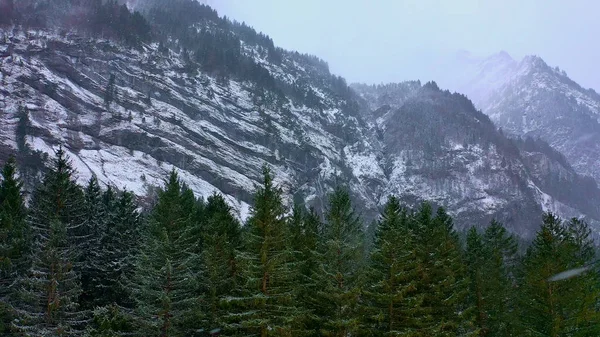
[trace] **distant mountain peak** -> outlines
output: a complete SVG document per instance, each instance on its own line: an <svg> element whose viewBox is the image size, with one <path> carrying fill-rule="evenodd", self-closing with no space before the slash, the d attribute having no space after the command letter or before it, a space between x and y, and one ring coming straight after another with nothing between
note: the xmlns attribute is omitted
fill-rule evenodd
<svg viewBox="0 0 600 337"><path fill-rule="evenodd" d="M600 182L600 96L595 91L583 88L569 77L565 71L549 65L538 55L527 55L517 62L505 52L499 52L481 61L475 65L464 65L463 69L456 70L463 76L460 83L455 83L455 90L466 93L482 111L489 115L494 122L505 131L516 136L530 136L542 138L565 155L570 163L579 173L592 176Z"/></svg>

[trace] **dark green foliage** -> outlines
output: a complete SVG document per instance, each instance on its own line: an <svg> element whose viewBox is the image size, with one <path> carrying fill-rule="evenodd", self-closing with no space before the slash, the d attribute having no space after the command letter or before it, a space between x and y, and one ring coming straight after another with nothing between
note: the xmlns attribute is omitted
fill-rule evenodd
<svg viewBox="0 0 600 337"><path fill-rule="evenodd" d="M106 230L106 220L107 218L106 209L102 203L102 192L97 179L94 175L89 181L87 186L84 191L84 221L79 233L82 238L82 249L78 268L81 272L82 292L80 300L81 306L87 309L93 309L99 300L103 297L103 293L99 287L101 280L106 276L102 271L102 266L105 261L101 260L102 248L102 238Z"/></svg>
<svg viewBox="0 0 600 337"><path fill-rule="evenodd" d="M518 335L517 325L518 319L516 310L515 281L511 272L514 268L516 263L517 245L516 240L499 222L493 221L481 236L474 227L469 230L467 238L467 262L471 284L470 297L475 307L476 322L482 336L497 336Z"/></svg>
<svg viewBox="0 0 600 337"><path fill-rule="evenodd" d="M238 258L238 253L242 242L240 225L233 215L231 208L219 194L214 194L207 199L207 201L202 212L202 232L201 271L200 282L201 290L204 295L203 306L204 321L203 326L207 332L216 328L224 329L229 324L226 320L228 312L226 297L233 293L240 281L240 274Z"/></svg>
<svg viewBox="0 0 600 337"><path fill-rule="evenodd" d="M291 240L291 245L294 256L294 269L297 270L295 284L295 301L304 309L299 319L299 323L305 328L302 335L311 336L319 336L319 321L316 313L320 305L318 297L316 295L318 288L318 278L320 263L320 255L319 251L320 237L322 230L322 224L317 213L312 208L307 212L303 205L295 204L292 215L288 220L288 224Z"/></svg>
<svg viewBox="0 0 600 337"><path fill-rule="evenodd" d="M523 263L520 285L520 314L526 336L544 335L549 336L593 336L599 333L600 316L597 305L597 300L600 295L600 282L598 273L588 272L580 276L557 281L550 281L551 277L563 271L575 268L582 268L594 258L594 254L588 226L582 221L574 219L565 225L555 214L545 213L543 219L543 223L534 241L528 250Z"/></svg>
<svg viewBox="0 0 600 337"><path fill-rule="evenodd" d="M98 307L93 311L93 320L83 336L87 337L109 337L135 335L133 334L137 332L130 315L126 314L118 305L108 305L110 306Z"/></svg>
<svg viewBox="0 0 600 337"><path fill-rule="evenodd" d="M242 336L296 336L295 331L301 329L297 324L298 319L302 316L302 311L294 300L294 285L295 275L293 267L293 255L288 242L289 235L285 217L285 210L281 198L281 190L273 185L272 175L266 166L263 170L263 181L256 193L251 217L248 221L243 253L241 257L243 282L240 294L234 301L239 311L235 313L237 317L237 325Z"/></svg>
<svg viewBox="0 0 600 337"><path fill-rule="evenodd" d="M317 285L320 304L317 314L320 319L321 334L325 336L345 336L357 333L359 327L358 304L360 292L360 283L361 269L364 262L363 237L362 224L351 203L349 192L343 189L337 189L330 196L322 240L322 254L320 264L320 273Z"/></svg>
<svg viewBox="0 0 600 337"><path fill-rule="evenodd" d="M473 311L467 300L469 282L459 240L457 235L453 228L452 220L442 208L438 208L436 215L432 216L431 206L425 202L415 215L415 219L413 227L417 238L417 258L420 263L418 276L422 284L419 291L423 294L422 306L427 314L425 318L420 321L420 331L426 335L444 336L469 335L474 334L473 321Z"/></svg>
<svg viewBox="0 0 600 337"><path fill-rule="evenodd" d="M172 171L164 187L159 193L158 201L149 218L148 226L142 236L142 245L135 264L135 272L129 285L135 305L135 314L142 333L148 336L189 336L200 329L199 324L201 318L198 277L198 267L200 263L200 257L195 248L199 240L194 234L196 234L193 221L196 204L193 195L189 189L182 185L175 171Z"/></svg>
<svg viewBox="0 0 600 337"><path fill-rule="evenodd" d="M133 304L130 298L130 294L126 286L126 280L131 278L135 269L135 259L140 245L140 241L143 222L138 211L138 206L135 201L135 197L131 192L125 191L119 194L117 199L114 200L114 205L108 215L108 220L105 234L102 239L103 257L105 263L101 263L103 276L100 290L104 294L100 297L104 305L114 303L116 303L122 306L131 307ZM105 200L110 200L109 191L105 192Z"/></svg>
<svg viewBox="0 0 600 337"><path fill-rule="evenodd" d="M394 196L389 199L378 222L373 225L373 243L366 249L363 225L353 209L349 192L338 188L330 196L324 224L319 214L298 204L290 211L284 204L281 190L275 186L270 172L266 167L246 226L242 228L225 199L217 194L199 201L172 170L154 205L141 218L134 194L101 188L95 177L83 189L77 185L64 151L60 149L43 181L37 187L27 210L13 159L4 166L0 188L0 333L34 336L204 336L213 330L229 336L600 336L600 275L593 263L596 253L589 225L578 218L565 222L551 214L544 214L544 223L524 258L518 260L516 239L500 224L494 221L482 233L472 228L467 234L465 253L449 215L440 207L435 214L426 202L416 211L407 211ZM556 279L555 274L575 269L571 278Z"/></svg>
<svg viewBox="0 0 600 337"><path fill-rule="evenodd" d="M19 331L33 336L52 335L79 335L86 322L86 312L79 308L78 300L81 293L80 275L74 266L79 257L80 247L76 245L81 242L78 231L84 223L84 197L81 188L75 183L73 170L62 148L57 151L50 170L46 175L43 182L34 193L29 221L33 233L32 252L29 258L31 265L27 273L19 278L18 284L12 297L16 312L16 318L13 322L13 327Z"/></svg>
<svg viewBox="0 0 600 337"><path fill-rule="evenodd" d="M400 205L396 197L390 197L385 207L377 226L374 247L371 254L366 272L366 282L363 292L362 313L364 317L364 324L362 328L365 334L375 336L410 336L419 334L422 321L426 314L422 306L425 294L419 291L419 271L420 263L416 255L416 237L409 227L410 215Z"/></svg>
<svg viewBox="0 0 600 337"><path fill-rule="evenodd" d="M6 302L10 294L10 290L18 276L24 273L26 266L26 257L29 246L28 227L26 221L26 216L27 212L25 207L22 189L22 183L16 176L16 167L15 160L12 156L2 169L2 176L0 182L0 335L8 333L11 319L11 310Z"/></svg>

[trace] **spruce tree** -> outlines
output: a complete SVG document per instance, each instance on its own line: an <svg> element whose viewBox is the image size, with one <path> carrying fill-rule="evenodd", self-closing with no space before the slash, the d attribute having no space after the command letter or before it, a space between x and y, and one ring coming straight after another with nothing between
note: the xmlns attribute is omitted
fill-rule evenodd
<svg viewBox="0 0 600 337"><path fill-rule="evenodd" d="M26 216L27 212L24 201L22 189L22 183L16 176L16 165L15 160L12 156L2 169L2 178L0 182L0 335L8 334L11 318L11 311L8 303L10 291L17 277L25 271L26 267L26 258L29 246L28 237L28 227L26 221Z"/></svg>
<svg viewBox="0 0 600 337"><path fill-rule="evenodd" d="M96 177L92 175L84 191L84 221L80 233L82 239L82 250L78 269L81 271L82 292L80 300L80 303L83 308L90 310L99 304L105 294L101 290L99 286L105 276L102 272L102 263L101 254L103 249L102 244L102 238L106 229L106 210L102 201L102 192Z"/></svg>
<svg viewBox="0 0 600 337"><path fill-rule="evenodd" d="M485 326L486 336L496 336L519 335L522 333L518 328L518 317L516 309L516 293L514 290L514 272L517 260L518 245L514 236L510 234L502 224L496 221L492 221L490 225L485 229L482 239L485 260L483 266L483 275L486 279L482 284L485 297L485 301L482 307L486 311L487 319L487 326ZM484 331L484 326L480 326Z"/></svg>
<svg viewBox="0 0 600 337"><path fill-rule="evenodd" d="M423 300L422 305L428 314L421 321L420 332L426 335L445 336L463 336L476 334L473 321L473 309L468 302L469 282L458 236L454 230L452 220L443 208L438 208L436 215L432 217L431 206L425 202L417 212L414 225L418 239L417 257L420 263L419 270L420 285L418 287L423 294Z"/></svg>
<svg viewBox="0 0 600 337"><path fill-rule="evenodd" d="M407 211L400 206L398 199L392 196L388 200L376 228L374 247L370 255L369 264L366 274L366 283L364 288L363 313L365 321L363 329L367 335L378 336L405 336L418 335L421 319L426 314L421 307L425 294L417 292L418 286L419 261L416 255L416 239L413 232L408 228L410 219Z"/></svg>
<svg viewBox="0 0 600 337"><path fill-rule="evenodd" d="M480 336L489 336L487 304L487 294L485 291L485 282L488 280L485 273L486 271L485 265L487 261L484 248L482 237L475 227L471 227L467 234L466 243L466 259L470 281L470 293L471 301L475 306L475 311L476 323L480 330Z"/></svg>
<svg viewBox="0 0 600 337"><path fill-rule="evenodd" d="M592 238L590 226L584 221L576 218L572 218L565 224L569 239L572 262L576 267L587 266L588 271L573 279L571 292L580 295L576 301L567 302L567 306L566 310L569 314L566 323L566 330L568 335L575 336L600 336L600 275L597 269L592 269L591 264L596 258L595 246Z"/></svg>
<svg viewBox="0 0 600 337"><path fill-rule="evenodd" d="M56 153L51 169L45 176L43 182L34 192L30 216L28 220L32 229L33 244L30 256L31 266L26 274L19 278L13 298L16 312L13 328L23 334L30 336L79 336L87 321L87 313L79 308L78 300L81 293L80 276L74 266L79 259L80 248L76 246L80 241L78 234L84 222L83 193L74 178L74 171L61 147Z"/></svg>
<svg viewBox="0 0 600 337"><path fill-rule="evenodd" d="M104 199L113 205L108 211L108 223L102 241L102 255L105 262L100 266L103 276L100 289L104 295L99 305L110 305L114 304L130 308L133 304L126 283L132 277L135 270L135 258L139 250L143 220L138 211L138 206L132 193L128 191L123 191L111 202L110 190L106 190Z"/></svg>
<svg viewBox="0 0 600 337"><path fill-rule="evenodd" d="M189 192L181 183L174 169L159 194L158 201L151 213L147 228L143 231L142 244L135 265L135 272L129 285L135 305L135 315L139 324L140 332L146 336L190 336L200 329L200 298L198 294L198 274L200 258L194 251L195 239L188 234L193 232L194 199L190 205L188 196Z"/></svg>
<svg viewBox="0 0 600 337"><path fill-rule="evenodd" d="M307 211L301 204L296 204L289 219L288 224L294 257L294 268L297 270L295 282L295 300L303 309L303 314L299 319L300 324L305 328L302 335L309 336L320 336L319 331L318 318L315 314L319 306L318 298L316 297L318 278L320 257L319 250L320 234L322 229L322 225L318 215L313 208Z"/></svg>
<svg viewBox="0 0 600 337"><path fill-rule="evenodd" d="M570 278L555 281L551 279L554 275L569 269L581 268L591 262L594 252L588 248L592 245L586 223L575 220L565 226L560 218L551 213L545 213L543 217L543 224L537 234L524 259L521 277L520 294L520 313L525 331L528 336L542 335L549 336L588 336L597 335L599 318L598 314L597 299L599 295L598 280L598 274L593 272Z"/></svg>
<svg viewBox="0 0 600 337"><path fill-rule="evenodd" d="M364 241L362 224L352 205L349 193L346 189L337 188L330 196L323 236L322 253L320 264L320 276L317 284L320 307L317 313L321 319L320 326L322 336L346 336L355 335L359 329L359 318L357 308L359 302L361 269L364 262L364 256L363 245Z"/></svg>
<svg viewBox="0 0 600 337"><path fill-rule="evenodd" d="M228 324L226 318L228 310L226 298L234 292L239 281L238 253L241 246L241 228L239 223L232 213L232 209L220 194L213 194L207 200L202 213L202 240L201 263L202 271L200 278L201 291L204 295L203 308L204 317L203 326L205 331L210 331L214 329L221 329L224 333L229 333Z"/></svg>
<svg viewBox="0 0 600 337"><path fill-rule="evenodd" d="M269 169L265 166L263 170L263 180L262 185L256 192L251 216L248 221L246 227L244 247L241 257L243 283L240 295L234 299L237 309L233 314L236 318L240 336L295 336L299 328L297 324L298 318L302 315L301 307L294 303L294 271L292 267L293 260L292 252L289 246L285 215L286 211L281 198L281 190L273 185L273 180Z"/></svg>

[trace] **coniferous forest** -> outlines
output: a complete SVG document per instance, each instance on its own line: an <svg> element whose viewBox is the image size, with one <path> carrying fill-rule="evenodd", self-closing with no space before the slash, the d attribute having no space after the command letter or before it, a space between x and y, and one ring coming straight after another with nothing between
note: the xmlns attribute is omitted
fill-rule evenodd
<svg viewBox="0 0 600 337"><path fill-rule="evenodd" d="M413 211L404 207L396 197L390 196L376 224L374 239L369 240L359 214L355 212L349 193L341 187L330 193L328 205L323 215L297 204L287 208L268 168L264 168L262 184L256 188L253 210L245 224L239 222L224 199L216 193L205 200L196 198L174 170L165 180L152 207L142 210L131 193L102 186L94 177L84 187L76 184L76 173L61 148L41 181L26 202L16 163L11 159L4 165L0 187L0 330L3 336L431 336L600 336L600 273L591 266L596 254L587 223L577 219L565 221L547 212L539 230L524 254L519 254L518 240L495 220L482 231L474 227L463 237L453 229L453 220L442 208L434 209L426 202ZM580 273L574 277L553 280L553 275L576 268Z"/></svg>

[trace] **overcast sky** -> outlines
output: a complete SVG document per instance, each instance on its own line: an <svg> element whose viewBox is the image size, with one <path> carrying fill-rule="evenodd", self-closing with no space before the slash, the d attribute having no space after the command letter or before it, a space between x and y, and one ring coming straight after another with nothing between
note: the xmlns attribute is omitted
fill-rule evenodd
<svg viewBox="0 0 600 337"><path fill-rule="evenodd" d="M549 64L565 70L570 77L585 87L591 87L600 91L600 1L592 0L438 0L205 0L220 13L238 21L243 21L272 37L276 45L286 48L316 55L327 61L332 71L347 78L349 82L357 81L370 83L391 82L413 79L434 80L444 72L437 64L460 50L466 50L478 55L487 55L504 50L517 59L529 54L539 55Z"/></svg>

